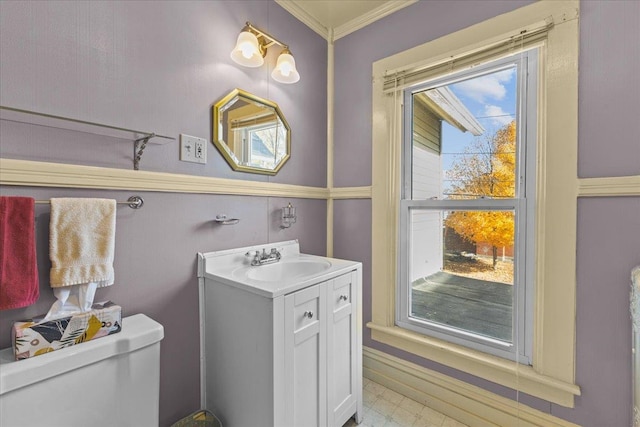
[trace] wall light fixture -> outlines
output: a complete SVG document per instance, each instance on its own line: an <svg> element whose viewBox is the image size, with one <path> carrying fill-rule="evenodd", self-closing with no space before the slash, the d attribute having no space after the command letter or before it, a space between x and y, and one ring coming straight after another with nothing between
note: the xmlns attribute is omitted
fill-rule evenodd
<svg viewBox="0 0 640 427"><path fill-rule="evenodd" d="M231 53L231 59L238 64L248 67L259 67L263 65L267 50L272 45L277 44L283 48L277 60L276 66L271 75L273 79L279 82L287 84L295 83L300 80L300 76L296 68L295 60L290 51L288 46L267 33L256 28L250 22L246 22L245 26L240 33L237 39L236 45Z"/></svg>

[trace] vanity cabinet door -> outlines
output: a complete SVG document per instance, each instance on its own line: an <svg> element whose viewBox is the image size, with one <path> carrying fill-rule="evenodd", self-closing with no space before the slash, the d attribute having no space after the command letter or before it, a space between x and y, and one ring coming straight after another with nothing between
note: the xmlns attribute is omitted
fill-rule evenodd
<svg viewBox="0 0 640 427"><path fill-rule="evenodd" d="M359 394L357 390L358 385L356 368L357 364L356 339L356 300L357 296L356 277L355 273L351 273L336 278L328 282L329 305L328 340L328 385L329 425L341 427L354 414Z"/></svg>
<svg viewBox="0 0 640 427"><path fill-rule="evenodd" d="M303 427L311 426L316 427L323 427L327 425L327 309L326 305L327 297L327 288L325 282L285 296L285 346L284 350L285 364L285 415L288 426Z"/></svg>

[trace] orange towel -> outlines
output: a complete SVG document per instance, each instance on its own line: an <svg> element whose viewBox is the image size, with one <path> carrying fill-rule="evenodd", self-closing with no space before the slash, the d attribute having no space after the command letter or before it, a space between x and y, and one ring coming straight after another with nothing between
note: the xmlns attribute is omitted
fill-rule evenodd
<svg viewBox="0 0 640 427"><path fill-rule="evenodd" d="M35 241L35 234L34 199L26 197L2 196L0 200L0 310L13 309L25 307L35 303L39 296L39 285Z"/></svg>

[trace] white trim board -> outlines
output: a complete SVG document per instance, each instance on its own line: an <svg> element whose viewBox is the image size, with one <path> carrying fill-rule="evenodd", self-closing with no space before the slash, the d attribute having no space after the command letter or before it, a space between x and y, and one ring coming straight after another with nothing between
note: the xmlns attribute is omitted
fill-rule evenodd
<svg viewBox="0 0 640 427"><path fill-rule="evenodd" d="M578 196L583 197L591 197L598 196L602 197L613 196L640 196L640 174L634 176L612 177L588 178L579 179L578 184Z"/></svg>
<svg viewBox="0 0 640 427"><path fill-rule="evenodd" d="M329 192L326 188L274 183L268 182L218 178L157 172L141 171L56 163L41 162L0 158L0 184L5 185L48 187L83 188L153 191L191 193L300 198L315 199L329 199Z"/></svg>
<svg viewBox="0 0 640 427"><path fill-rule="evenodd" d="M143 171L32 161L0 158L0 184L5 185L78 188L118 189L194 193L293 197L319 199L371 199L372 186L325 188L242 180ZM583 178L578 180L579 191L578 196L587 197L640 196L640 175L622 177Z"/></svg>
<svg viewBox="0 0 640 427"><path fill-rule="evenodd" d="M334 188L336 187L329 188L329 194L331 199L371 199L371 186L363 186L361 187L342 187Z"/></svg>
<svg viewBox="0 0 640 427"><path fill-rule="evenodd" d="M407 397L468 425L485 427L507 426L534 427L576 427L577 425L532 408L512 400L487 391L481 388L414 364L372 348L363 347L363 369L365 377Z"/></svg>

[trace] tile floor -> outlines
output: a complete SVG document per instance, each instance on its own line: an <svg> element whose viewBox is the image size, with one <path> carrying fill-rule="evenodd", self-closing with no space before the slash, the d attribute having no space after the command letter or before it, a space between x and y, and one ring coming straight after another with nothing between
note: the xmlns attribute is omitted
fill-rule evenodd
<svg viewBox="0 0 640 427"><path fill-rule="evenodd" d="M359 427L468 427L459 422L436 411L368 379L363 378L363 391L364 411L363 420ZM353 427L358 426L352 418L342 427Z"/></svg>

